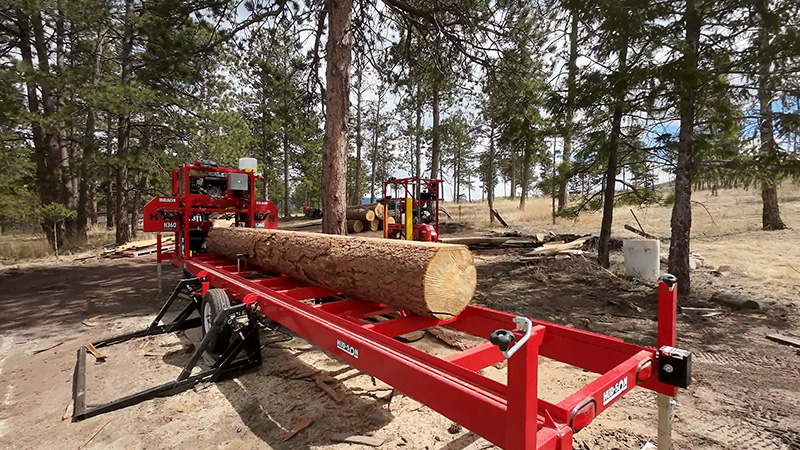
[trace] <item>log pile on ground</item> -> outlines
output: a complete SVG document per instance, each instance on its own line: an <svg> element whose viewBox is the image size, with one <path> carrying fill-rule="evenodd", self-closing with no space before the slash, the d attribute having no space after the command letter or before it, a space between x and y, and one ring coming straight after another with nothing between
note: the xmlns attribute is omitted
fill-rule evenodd
<svg viewBox="0 0 800 450"><path fill-rule="evenodd" d="M427 242L375 239L275 230L261 230L242 228L212 228L206 242L208 250L234 260L238 254L248 254L250 262L267 270L279 273L354 297L376 302L425 316L448 319L459 314L471 300L476 288L476 271L472 255L466 246Z"/></svg>
<svg viewBox="0 0 800 450"><path fill-rule="evenodd" d="M367 204L347 206L346 213L348 233L358 233L364 231L376 231L382 229L383 223L384 206L380 203ZM389 224L395 223L395 219L389 216Z"/></svg>
<svg viewBox="0 0 800 450"><path fill-rule="evenodd" d="M568 242L558 241L551 241L536 249L524 255L520 260L535 260L550 257L554 257L557 259L568 259L573 256L580 256L584 253L582 249L587 242L592 239L592 236L584 236Z"/></svg>

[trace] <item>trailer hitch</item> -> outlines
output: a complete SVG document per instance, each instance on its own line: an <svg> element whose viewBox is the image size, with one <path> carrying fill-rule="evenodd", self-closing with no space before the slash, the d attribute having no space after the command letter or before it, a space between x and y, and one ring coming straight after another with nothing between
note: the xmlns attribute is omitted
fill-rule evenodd
<svg viewBox="0 0 800 450"><path fill-rule="evenodd" d="M515 337L513 332L508 330L502 329L495 330L490 336L490 342L499 348L505 358L509 358L523 345L527 342L530 337L532 328L532 322L528 318L521 316L517 316L513 320L517 327L517 331L524 334L522 338L514 345Z"/></svg>

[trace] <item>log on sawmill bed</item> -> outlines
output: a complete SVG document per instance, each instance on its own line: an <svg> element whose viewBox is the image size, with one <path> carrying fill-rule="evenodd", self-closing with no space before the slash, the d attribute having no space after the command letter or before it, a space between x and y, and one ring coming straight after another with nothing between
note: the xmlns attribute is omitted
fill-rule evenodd
<svg viewBox="0 0 800 450"><path fill-rule="evenodd" d="M476 271L472 255L466 246L412 241L364 238L275 230L260 230L241 228L212 228L206 242L208 250L232 259L238 254L248 254L250 262L268 270L276 272L357 298L377 302L425 316L447 319L459 314L471 300L476 288Z"/></svg>

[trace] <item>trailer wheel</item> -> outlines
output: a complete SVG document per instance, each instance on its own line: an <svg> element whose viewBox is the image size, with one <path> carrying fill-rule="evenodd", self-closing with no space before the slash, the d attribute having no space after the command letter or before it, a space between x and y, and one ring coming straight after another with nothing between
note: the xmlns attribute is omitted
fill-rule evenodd
<svg viewBox="0 0 800 450"><path fill-rule="evenodd" d="M227 293L222 289L214 288L207 291L201 302L202 335L204 339L206 334L210 331L218 314L231 306ZM232 330L226 323L220 331L213 337L207 348L208 352L214 354L221 354L229 345L232 335Z"/></svg>

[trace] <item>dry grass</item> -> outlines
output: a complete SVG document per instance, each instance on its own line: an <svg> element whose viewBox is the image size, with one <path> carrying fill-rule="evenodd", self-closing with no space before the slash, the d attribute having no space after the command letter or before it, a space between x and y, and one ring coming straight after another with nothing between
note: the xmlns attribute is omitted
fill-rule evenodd
<svg viewBox="0 0 800 450"><path fill-rule="evenodd" d="M761 231L761 205L760 190L719 190L716 197L709 191L694 192L693 199L697 202L693 205L692 250L702 254L713 267L726 264L760 282L771 283L796 291L800 283L800 232L793 230L774 232ZM556 225L552 224L550 197L529 199L525 210L518 210L518 200L498 199L494 206L512 228L528 233L539 233L551 230L558 233L599 233L602 214L597 212L583 214L576 220L556 219ZM671 206L659 206L632 208L646 231L659 236L669 237ZM788 226L800 227L800 187L788 184L781 187L779 194L782 217ZM487 202L461 204L461 221L479 227L489 227ZM637 225L628 206L615 208L612 235L621 238L636 238L634 234L623 229L625 224ZM444 206L456 221L459 216L459 206L449 203ZM666 253L669 249L662 245L662 252Z"/></svg>
<svg viewBox="0 0 800 450"><path fill-rule="evenodd" d="M4 265L13 264L23 261L55 259L54 251L48 243L45 234L13 234L0 236L0 264ZM88 243L78 246L67 243L62 244L59 253L63 256L67 256L98 251L102 246L114 242L114 231L103 228L90 230L88 234Z"/></svg>

